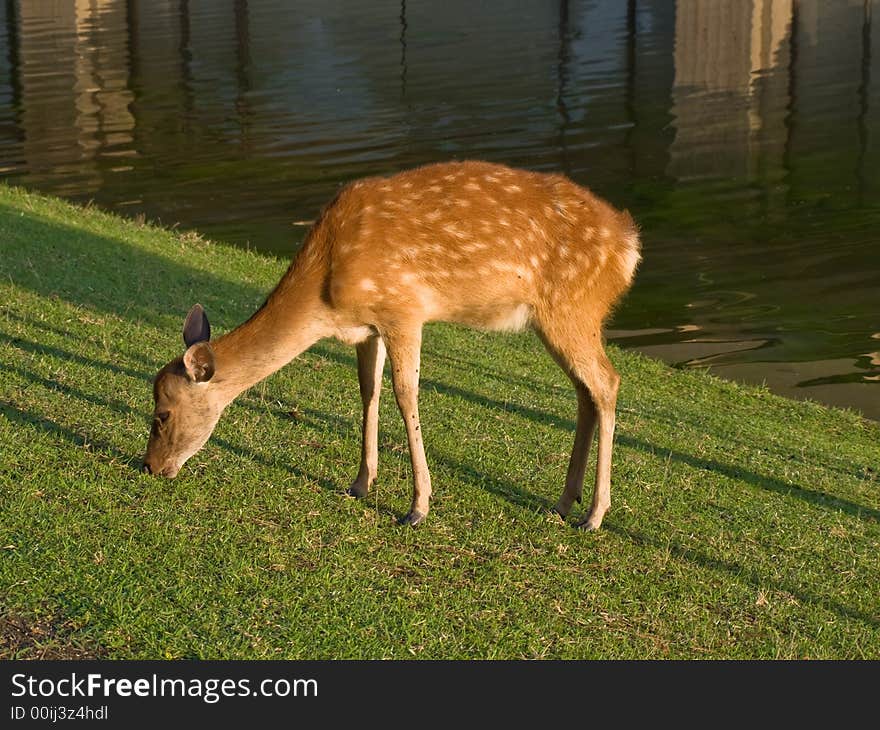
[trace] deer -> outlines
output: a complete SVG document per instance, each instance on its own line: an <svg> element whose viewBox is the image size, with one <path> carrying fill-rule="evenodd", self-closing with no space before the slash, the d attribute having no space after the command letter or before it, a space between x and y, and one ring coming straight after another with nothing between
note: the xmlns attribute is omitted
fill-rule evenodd
<svg viewBox="0 0 880 730"><path fill-rule="evenodd" d="M415 527L427 517L432 490L418 408L421 348L424 324L438 320L485 330L518 332L530 327L573 383L577 397L577 416L573 446L562 493L553 510L564 520L581 499L590 447L598 430L595 484L589 511L577 527L598 530L610 505L612 451L620 377L605 352L604 321L631 284L642 254L639 231L632 217L562 175L524 170L482 161L432 163L385 177L369 177L346 184L321 211L281 279L260 308L244 323L213 341L205 309L197 303L187 314L182 332L186 350L162 368L153 381L154 413L142 469L146 473L175 478L184 463L205 445L225 408L241 393L278 370L323 338L333 337L356 348L362 415L360 466L346 493L364 498L377 479L379 399L386 357L390 360L392 388L406 429L413 483L411 508L399 523Z"/></svg>

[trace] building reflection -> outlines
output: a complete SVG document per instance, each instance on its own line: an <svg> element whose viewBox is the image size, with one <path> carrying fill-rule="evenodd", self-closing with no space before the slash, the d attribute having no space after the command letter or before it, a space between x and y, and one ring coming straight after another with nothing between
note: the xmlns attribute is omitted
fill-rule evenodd
<svg viewBox="0 0 880 730"><path fill-rule="evenodd" d="M670 149L669 174L679 179L724 176L753 178L760 165L781 168L786 134L785 117L790 103L788 87L793 4L791 0L679 0L676 6L674 61L675 75L672 93L672 109L676 134Z"/></svg>
<svg viewBox="0 0 880 730"><path fill-rule="evenodd" d="M625 3L526 3L522 24L505 17L504 32L466 33L456 39L452 56L446 47L418 41L418 31L449 39L466 27L494 28L497 12L453 1L440 13L405 3L380 16L352 2L306 0L291 15L280 2L250 8L246 0L219 3L202 0L10 0L5 4L8 92L17 111L14 125L30 175L71 175L53 193L93 192L106 172L125 169L127 156L191 152L197 140L237 144L242 155L266 153L282 145L286 154L311 155L330 124L354 143L377 116L398 118L395 130L386 126L380 133L399 150L428 140L414 160L466 154L471 138L495 135L495 118L481 114L472 83L444 83L440 109L435 92L442 79L468 79L479 68L479 92L504 99L519 120L518 139L492 140L485 152L522 150L539 167L557 167L611 178L668 176L678 180L714 178L760 179L771 186L783 180L796 196L813 187L815 171L828 166L813 150L823 144L837 157L844 146L849 163L837 166L830 182L843 193L856 171L861 199L872 189L871 96L878 82L870 79L870 58L878 54L870 30L872 0L629 0ZM356 31L379 37L390 22L401 48L382 56L358 45ZM813 130L797 120L819 115L827 122ZM547 99L554 112L534 114L534 100ZM505 58L519 58L526 66L515 71ZM460 126L461 139L445 132L449 124ZM528 38L539 50L521 53Z"/></svg>
<svg viewBox="0 0 880 730"><path fill-rule="evenodd" d="M791 196L799 198L814 196L818 176L829 176L819 188L851 200L854 171L860 171L857 183L862 199L872 176L865 174L870 148L868 115L870 111L872 42L870 30L872 0L678 0L675 6L674 79L670 96L675 136L669 147L668 175L680 180L707 178L761 180L771 186L785 178ZM824 160L817 148L828 150Z"/></svg>
<svg viewBox="0 0 880 730"><path fill-rule="evenodd" d="M128 84L127 18L125 3L120 0L78 0L62 3L51 0L28 0L17 5L18 75L20 122L23 133L23 152L29 171L38 175L50 171L57 175L71 174L69 178L57 191L61 194L81 195L99 189L102 181L95 162L98 156L127 156L133 154L131 146L135 121L128 108L134 98Z"/></svg>

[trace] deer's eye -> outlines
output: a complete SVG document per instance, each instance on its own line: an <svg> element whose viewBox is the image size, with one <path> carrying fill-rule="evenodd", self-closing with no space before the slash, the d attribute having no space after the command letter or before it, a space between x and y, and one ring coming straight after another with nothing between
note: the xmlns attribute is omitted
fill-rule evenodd
<svg viewBox="0 0 880 730"><path fill-rule="evenodd" d="M169 411L164 411L155 414L155 420L160 424L164 424L169 417L170 413Z"/></svg>

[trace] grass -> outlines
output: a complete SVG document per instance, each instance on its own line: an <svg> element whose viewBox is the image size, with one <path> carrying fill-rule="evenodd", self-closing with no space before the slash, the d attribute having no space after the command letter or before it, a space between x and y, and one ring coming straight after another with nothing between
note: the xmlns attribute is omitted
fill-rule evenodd
<svg viewBox="0 0 880 730"><path fill-rule="evenodd" d="M194 301L205 304L217 334L239 324L260 304L287 264L14 189L0 187L0 599L1 655L136 658L880 658L880 427L852 413L784 399L699 372L680 372L635 354L610 349L622 377L611 508L599 533L585 534L546 514L561 490L573 433L575 393L534 337L486 334L440 324L427 328L423 357L422 420L436 490L432 514L416 531L394 523L409 506L410 480L403 427L388 388L382 403L380 480L366 501L354 501L342 493L358 469L360 409L352 349L326 340L229 407L210 442L172 482L139 474L151 409L150 379L159 367L182 350L181 321Z"/></svg>

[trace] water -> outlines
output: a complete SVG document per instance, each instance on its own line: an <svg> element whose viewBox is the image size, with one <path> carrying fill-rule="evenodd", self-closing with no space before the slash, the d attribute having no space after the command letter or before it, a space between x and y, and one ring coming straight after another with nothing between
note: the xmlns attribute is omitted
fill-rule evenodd
<svg viewBox="0 0 880 730"><path fill-rule="evenodd" d="M209 237L288 256L302 238L306 224L344 181L449 158L482 158L540 170L560 170L632 213L642 225L645 257L636 285L612 322L612 339L681 366L706 367L725 377L766 384L777 393L855 408L880 420L880 38L878 2L802 0L563 1L521 0L420 2L236 0L6 0L0 7L0 176L16 184L203 232Z"/></svg>

